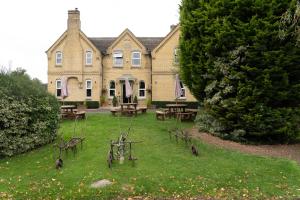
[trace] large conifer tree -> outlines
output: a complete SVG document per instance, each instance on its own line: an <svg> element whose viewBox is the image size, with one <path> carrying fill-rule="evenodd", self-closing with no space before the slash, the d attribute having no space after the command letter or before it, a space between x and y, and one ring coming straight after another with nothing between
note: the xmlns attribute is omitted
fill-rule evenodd
<svg viewBox="0 0 300 200"><path fill-rule="evenodd" d="M288 142L300 136L300 45L300 5L296 0L216 0L212 1L204 0L182 0L180 11L181 36L180 40L181 58L181 78L199 101L203 103L204 108L199 118L199 124L202 129L232 139L271 142Z"/></svg>

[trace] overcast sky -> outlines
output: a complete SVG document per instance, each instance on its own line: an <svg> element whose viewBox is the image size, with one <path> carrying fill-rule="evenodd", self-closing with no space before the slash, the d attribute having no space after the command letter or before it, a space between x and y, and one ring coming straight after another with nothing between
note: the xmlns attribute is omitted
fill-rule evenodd
<svg viewBox="0 0 300 200"><path fill-rule="evenodd" d="M81 30L89 37L117 37L125 28L129 28L137 37L148 36L153 37L158 36L163 37L169 32L171 24L177 24L179 21L179 5L182 0L82 0L2 0L0 4L0 66L13 69L20 67L26 69L27 73L33 78L37 78L46 84L47 80L47 57L45 52L59 37L67 28L67 11L78 8L81 16Z"/></svg>

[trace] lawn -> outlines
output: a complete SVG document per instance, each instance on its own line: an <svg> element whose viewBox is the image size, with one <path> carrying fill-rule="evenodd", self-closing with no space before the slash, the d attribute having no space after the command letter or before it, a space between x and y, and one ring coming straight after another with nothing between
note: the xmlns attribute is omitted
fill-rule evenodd
<svg viewBox="0 0 300 200"><path fill-rule="evenodd" d="M87 122L81 121L77 126L77 136L80 132L83 127L85 139L83 150L79 149L76 157L71 154L63 157L64 167L60 170L56 170L54 164L57 154L51 144L28 153L10 158L0 160L0 198L27 199L90 199L94 197L101 199L112 199L120 197L129 197L140 196L181 198L186 197L213 197L223 199L232 198L243 199L265 199L275 197L289 198L300 197L300 167L296 162L282 159L255 156L227 150L204 144L200 141L194 141L198 147L200 155L196 157L192 155L183 142L177 143L170 139L167 131L169 127L179 126L183 128L192 127L193 123L183 123L176 125L176 120L156 121L153 112L145 115L140 115L136 118L114 117L109 114L89 114ZM115 163L111 170L107 166L106 160L110 139L116 139L121 130L127 129L132 124L133 130L130 134L131 139L144 142L134 146L134 154L138 159L134 168L128 160L122 165ZM61 125L60 131L65 139L73 136L74 122L65 120ZM110 186L100 189L90 188L91 183L101 179L108 179L114 183Z"/></svg>

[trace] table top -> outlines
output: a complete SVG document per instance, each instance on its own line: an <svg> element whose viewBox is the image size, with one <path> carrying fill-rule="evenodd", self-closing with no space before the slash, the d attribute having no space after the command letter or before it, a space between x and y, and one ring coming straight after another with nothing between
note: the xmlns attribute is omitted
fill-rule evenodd
<svg viewBox="0 0 300 200"><path fill-rule="evenodd" d="M137 105L137 103L120 103L120 105Z"/></svg>
<svg viewBox="0 0 300 200"><path fill-rule="evenodd" d="M62 104L61 109L67 109L76 108L76 106L74 105L63 105Z"/></svg>
<svg viewBox="0 0 300 200"><path fill-rule="evenodd" d="M166 107L179 107L177 108L182 107L187 107L187 104L166 104Z"/></svg>

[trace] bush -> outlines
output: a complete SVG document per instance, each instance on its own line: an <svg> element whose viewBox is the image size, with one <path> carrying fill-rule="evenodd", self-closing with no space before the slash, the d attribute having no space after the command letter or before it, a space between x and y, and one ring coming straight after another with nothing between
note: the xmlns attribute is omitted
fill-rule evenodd
<svg viewBox="0 0 300 200"><path fill-rule="evenodd" d="M299 44L300 38L299 30L300 18L300 7L296 0L277 0L271 1L265 0L257 1L235 0L227 1L223 0L205 1L183 0L180 12L181 35L180 40L180 50L181 78L195 96L204 106L205 120L199 120L200 126L212 131L222 137L251 141L280 143L294 141L300 134L300 72L299 68L300 52ZM216 125L219 127L211 127Z"/></svg>
<svg viewBox="0 0 300 200"><path fill-rule="evenodd" d="M114 96L112 100L113 107L116 107L118 102L116 96Z"/></svg>
<svg viewBox="0 0 300 200"><path fill-rule="evenodd" d="M95 109L99 108L99 102L97 101L86 101L85 104L86 102L86 107L89 109Z"/></svg>
<svg viewBox="0 0 300 200"><path fill-rule="evenodd" d="M11 156L25 152L51 142L56 138L56 133L59 123L59 104L55 97L46 92L43 85L37 80L31 80L24 70L19 70L12 72L0 72L0 130L1 128L0 137L0 157Z"/></svg>

